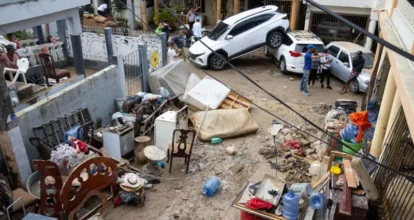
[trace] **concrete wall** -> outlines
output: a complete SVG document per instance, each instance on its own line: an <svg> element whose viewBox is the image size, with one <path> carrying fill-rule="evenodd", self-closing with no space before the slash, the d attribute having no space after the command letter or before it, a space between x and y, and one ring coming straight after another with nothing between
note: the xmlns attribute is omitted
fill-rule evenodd
<svg viewBox="0 0 414 220"><path fill-rule="evenodd" d="M24 20L35 19L44 15L57 13L63 11L70 9L76 8L90 3L90 0L35 0L33 1L28 1L12 4L0 5L0 14L2 18L0 21L0 25L12 23L17 22Z"/></svg>
<svg viewBox="0 0 414 220"><path fill-rule="evenodd" d="M370 8L374 6L375 0L349 0L345 1L331 0L316 0L314 1L322 5L327 6L347 7L362 8Z"/></svg>
<svg viewBox="0 0 414 220"><path fill-rule="evenodd" d="M16 113L18 123L20 127L25 147L30 161L39 157L37 150L29 143L29 138L34 136L32 128L56 119L81 108L88 108L91 115L95 122L98 117L102 118L104 124L110 123L111 116L116 110L114 98L125 97L125 83L122 79L124 72L120 73L116 65L112 65L79 82L62 90L59 92L21 111Z"/></svg>

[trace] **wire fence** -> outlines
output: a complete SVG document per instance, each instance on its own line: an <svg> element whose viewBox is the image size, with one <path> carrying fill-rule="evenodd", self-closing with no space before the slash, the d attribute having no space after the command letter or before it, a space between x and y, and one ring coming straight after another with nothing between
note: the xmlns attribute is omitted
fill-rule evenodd
<svg viewBox="0 0 414 220"><path fill-rule="evenodd" d="M124 64L125 80L125 84L126 88L127 96L134 95L143 90L143 76L142 71L139 65L139 55L138 50L134 51L127 55L123 57Z"/></svg>

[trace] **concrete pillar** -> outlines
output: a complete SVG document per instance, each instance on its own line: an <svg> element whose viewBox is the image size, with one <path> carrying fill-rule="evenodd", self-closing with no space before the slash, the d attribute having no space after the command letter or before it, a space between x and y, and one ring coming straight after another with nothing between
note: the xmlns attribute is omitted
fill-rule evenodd
<svg viewBox="0 0 414 220"><path fill-rule="evenodd" d="M381 106L378 117L370 151L371 154L376 157L379 158L382 151L382 147L387 127L394 98L396 91L396 87L395 80L393 75L392 70L390 70L384 92L383 98L381 104Z"/></svg>
<svg viewBox="0 0 414 220"><path fill-rule="evenodd" d="M164 33L161 33L161 37L163 40L161 41L162 45L162 60L163 66L167 65L168 63L168 58L167 54L168 52L167 37L166 33L162 32Z"/></svg>
<svg viewBox="0 0 414 220"><path fill-rule="evenodd" d="M233 4L234 8L233 10L234 14L236 14L240 12L240 0L234 0L234 6Z"/></svg>
<svg viewBox="0 0 414 220"><path fill-rule="evenodd" d="M31 169L22 137L13 108L4 74L0 74L0 145L5 162L11 181L12 187L25 188L25 184L27 180L31 173Z"/></svg>
<svg viewBox="0 0 414 220"><path fill-rule="evenodd" d="M375 34L375 32L377 25L377 21L371 19L369 24L368 31L373 34ZM373 41L371 38L367 37L366 40L365 45L364 47L369 50L371 50L372 45Z"/></svg>
<svg viewBox="0 0 414 220"><path fill-rule="evenodd" d="M290 26L291 30L296 30L298 22L300 10L300 6L301 2L300 0L292 0L292 4L290 20Z"/></svg>
<svg viewBox="0 0 414 220"><path fill-rule="evenodd" d="M249 2L249 0L245 0L245 4L244 9L245 11L248 10Z"/></svg>
<svg viewBox="0 0 414 220"><path fill-rule="evenodd" d="M310 23L311 15L312 15L310 7L311 7L308 3L306 12L305 21L304 30L309 31L310 29Z"/></svg>
<svg viewBox="0 0 414 220"><path fill-rule="evenodd" d="M147 54L147 45L145 44L140 44L138 45L139 59L141 60L139 60L142 76L142 86L143 92L147 92L146 93L150 92L149 89L148 77L149 73L149 66Z"/></svg>
<svg viewBox="0 0 414 220"><path fill-rule="evenodd" d="M216 18L217 22L219 20L221 20L221 0L216 0L217 3L216 8Z"/></svg>
<svg viewBox="0 0 414 220"><path fill-rule="evenodd" d="M75 65L76 72L78 75L82 75L86 78L85 68L83 54L82 50L81 35L79 34L71 34L70 37L73 54Z"/></svg>
<svg viewBox="0 0 414 220"><path fill-rule="evenodd" d="M114 53L113 52L112 35L112 28L110 27L106 27L104 30L105 37L105 41L106 45L108 58L108 62L111 62L111 60L113 56Z"/></svg>
<svg viewBox="0 0 414 220"><path fill-rule="evenodd" d="M146 31L148 30L146 29L148 29L146 24L148 24L146 12L146 3L147 2L143 1L141 3L141 9L140 7L141 13L141 17L143 24L143 30Z"/></svg>
<svg viewBox="0 0 414 220"><path fill-rule="evenodd" d="M135 13L134 0L127 0L127 4L128 10L127 8L128 16L128 24L130 29L133 30L136 28L136 22Z"/></svg>
<svg viewBox="0 0 414 220"><path fill-rule="evenodd" d="M59 39L60 41L64 42L63 51L65 58L69 57L68 56L67 44L66 31L66 20L60 20L56 22L57 24Z"/></svg>
<svg viewBox="0 0 414 220"><path fill-rule="evenodd" d="M385 137L387 137L393 125L393 121L394 122L399 111L402 106L400 97L398 91L395 94L393 101L392 106L390 113L390 114L385 135Z"/></svg>
<svg viewBox="0 0 414 220"><path fill-rule="evenodd" d="M72 17L66 19L66 23L67 29L69 34L74 34L81 33L82 31L82 29L80 17L78 9L76 8L77 9L72 9Z"/></svg>
<svg viewBox="0 0 414 220"><path fill-rule="evenodd" d="M154 12L157 13L158 13L159 8L158 5L158 0L154 0Z"/></svg>
<svg viewBox="0 0 414 220"><path fill-rule="evenodd" d="M390 7L392 7L389 12L389 17L392 17L394 11L398 3L398 0L390 0L388 1L392 1L392 6Z"/></svg>
<svg viewBox="0 0 414 220"><path fill-rule="evenodd" d="M97 15L98 15L97 10L97 9L99 6L99 0L92 0L93 10L94 8L94 14Z"/></svg>
<svg viewBox="0 0 414 220"><path fill-rule="evenodd" d="M120 82L120 86L122 89L122 96L120 97L125 97L127 96L126 87L125 78L125 74L124 67L123 58L121 54L115 54L112 58L112 64L117 65L119 81Z"/></svg>
<svg viewBox="0 0 414 220"><path fill-rule="evenodd" d="M45 44L45 38L43 33L42 26L40 25L35 27L34 26L34 30L37 36L39 43L40 44Z"/></svg>

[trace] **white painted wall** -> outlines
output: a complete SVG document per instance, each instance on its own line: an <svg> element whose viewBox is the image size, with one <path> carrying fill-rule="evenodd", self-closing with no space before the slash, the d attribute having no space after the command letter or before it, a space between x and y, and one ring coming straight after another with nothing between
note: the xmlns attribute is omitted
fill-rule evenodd
<svg viewBox="0 0 414 220"><path fill-rule="evenodd" d="M360 8L372 8L375 4L375 0L348 0L344 1L338 0L316 0L314 1L322 5L327 6L345 7Z"/></svg>
<svg viewBox="0 0 414 220"><path fill-rule="evenodd" d="M6 4L8 5L0 5L0 13L1 17L0 21L0 25L12 23L30 19L34 19L38 17L63 11L70 9L77 8L84 5L91 3L89 0L38 0L36 1L27 1L24 3Z"/></svg>
<svg viewBox="0 0 414 220"><path fill-rule="evenodd" d="M392 22L405 48L409 51L413 47L414 41L413 43L414 37L414 30L410 28L403 16L402 16L398 10L394 10L392 17Z"/></svg>

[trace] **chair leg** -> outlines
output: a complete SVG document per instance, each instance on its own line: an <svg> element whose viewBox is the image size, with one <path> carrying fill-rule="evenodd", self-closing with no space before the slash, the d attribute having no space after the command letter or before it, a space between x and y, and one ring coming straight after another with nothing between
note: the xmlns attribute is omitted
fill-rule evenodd
<svg viewBox="0 0 414 220"><path fill-rule="evenodd" d="M167 149L167 162L166 160L167 164L169 162L170 154L169 149Z"/></svg>
<svg viewBox="0 0 414 220"><path fill-rule="evenodd" d="M186 167L186 174L188 174L189 166L190 160L190 156L189 156L187 157L186 158L187 162Z"/></svg>
<svg viewBox="0 0 414 220"><path fill-rule="evenodd" d="M169 173L171 173L172 166L173 158L173 157L172 154L170 159L172 160L170 160Z"/></svg>

